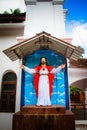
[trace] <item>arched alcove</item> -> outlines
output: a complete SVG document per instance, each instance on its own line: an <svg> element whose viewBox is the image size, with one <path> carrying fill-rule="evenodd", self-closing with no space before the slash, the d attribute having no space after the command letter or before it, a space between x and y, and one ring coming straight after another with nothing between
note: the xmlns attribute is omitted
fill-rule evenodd
<svg viewBox="0 0 87 130"><path fill-rule="evenodd" d="M35 51L34 53L30 54L25 57L25 65L31 68L33 68L38 65L39 65L40 59L42 57L46 57L48 61L48 64L54 67L56 67L64 63L66 64L66 68L60 71L59 73L55 74L54 82L53 86L53 90L51 99L52 105L59 105L66 106L67 109L69 109L69 100L68 83L67 66L66 60L65 57L50 50L46 49L42 49L42 50ZM37 101L36 94L34 89L33 80L33 75L28 73L24 71L22 73L22 87L21 102L21 106L28 105L35 105Z"/></svg>

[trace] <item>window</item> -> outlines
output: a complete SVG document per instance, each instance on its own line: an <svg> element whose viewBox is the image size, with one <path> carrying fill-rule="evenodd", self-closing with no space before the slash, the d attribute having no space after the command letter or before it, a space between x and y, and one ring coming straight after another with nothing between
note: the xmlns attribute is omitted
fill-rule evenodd
<svg viewBox="0 0 87 130"><path fill-rule="evenodd" d="M17 77L16 79L16 74L12 72L10 72L6 73L3 77L2 84L1 99L1 102L0 111L5 112L15 112L15 103L16 89L16 83Z"/></svg>

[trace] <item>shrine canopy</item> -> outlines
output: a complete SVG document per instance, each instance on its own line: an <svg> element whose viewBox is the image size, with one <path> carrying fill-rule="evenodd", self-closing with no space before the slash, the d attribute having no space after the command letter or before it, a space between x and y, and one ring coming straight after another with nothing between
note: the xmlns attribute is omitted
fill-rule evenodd
<svg viewBox="0 0 87 130"><path fill-rule="evenodd" d="M32 37L22 41L23 42L20 42L17 44L3 51L12 61L14 61L18 59L22 59L26 57L28 55L38 50L44 49L48 49L53 51L64 56L65 58L72 59L76 61L79 59L83 52L83 49L77 48L79 47L74 46L67 42L67 40L57 38L48 33L44 32L40 32L42 33L39 33Z"/></svg>

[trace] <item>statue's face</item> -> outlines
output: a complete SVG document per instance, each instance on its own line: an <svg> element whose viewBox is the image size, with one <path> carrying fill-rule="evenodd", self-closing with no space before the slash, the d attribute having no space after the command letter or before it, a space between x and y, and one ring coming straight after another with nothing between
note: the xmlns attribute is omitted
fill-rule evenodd
<svg viewBox="0 0 87 130"><path fill-rule="evenodd" d="M46 59L44 58L41 59L41 64L46 64Z"/></svg>

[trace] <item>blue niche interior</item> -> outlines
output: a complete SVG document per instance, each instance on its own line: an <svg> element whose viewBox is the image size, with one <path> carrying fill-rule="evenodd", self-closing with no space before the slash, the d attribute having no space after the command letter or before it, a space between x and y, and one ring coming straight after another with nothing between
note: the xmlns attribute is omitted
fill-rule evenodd
<svg viewBox="0 0 87 130"><path fill-rule="evenodd" d="M50 50L44 49L43 50L39 50L33 53L26 56L25 61L26 61L25 65L28 67L33 68L38 65L39 65L41 57L46 57L49 65L55 67L61 66L60 65L65 63L66 64L66 68L61 70L59 73L55 74L54 80L53 89L51 100L52 105L58 105L65 106L68 111L70 107L69 106L69 96L68 83L67 66L66 58L61 55L54 52ZM30 74L22 70L22 81L21 98L21 106L30 105L36 105L37 99L33 83L33 74Z"/></svg>

